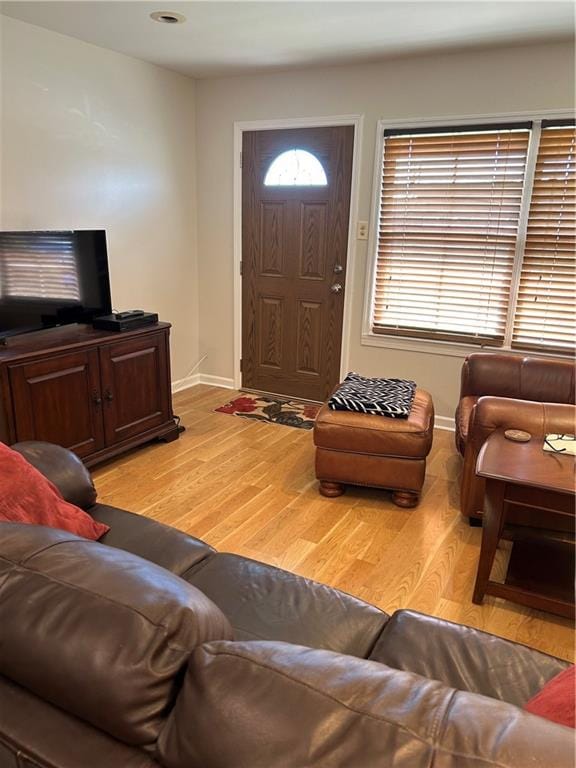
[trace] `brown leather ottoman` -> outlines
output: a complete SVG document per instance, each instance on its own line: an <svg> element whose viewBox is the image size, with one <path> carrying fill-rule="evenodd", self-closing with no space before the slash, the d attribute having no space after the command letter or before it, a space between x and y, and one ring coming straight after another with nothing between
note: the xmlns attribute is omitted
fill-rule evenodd
<svg viewBox="0 0 576 768"><path fill-rule="evenodd" d="M314 429L314 441L316 448L316 476L320 482L320 493L325 496L335 497L344 493L346 484L385 488L392 490L394 503L403 507L412 507L417 504L425 476L426 458L432 445L434 416L433 402L429 393L417 388L409 419L398 419L345 411L333 411L324 403L318 414Z"/></svg>

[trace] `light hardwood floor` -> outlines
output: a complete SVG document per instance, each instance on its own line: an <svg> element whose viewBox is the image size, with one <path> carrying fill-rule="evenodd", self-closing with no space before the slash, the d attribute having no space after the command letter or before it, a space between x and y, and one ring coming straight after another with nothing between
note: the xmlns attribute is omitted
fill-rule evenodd
<svg viewBox="0 0 576 768"><path fill-rule="evenodd" d="M410 608L477 627L572 661L574 654L574 632L569 621L488 596L483 606L474 606L471 601L481 534L480 529L470 528L458 512L458 478L461 460L453 448L453 433L436 429L420 506L406 511L393 505L387 492L352 487L339 499L320 498L314 474L314 452L311 432L213 412L238 393L219 388L200 385L174 395L174 407L187 429L178 441L168 444L153 444L97 469L94 474L100 501L144 514L205 540L217 548L255 558L329 584L371 602L390 612L400 608ZM495 567L502 571L507 562L507 549L502 549Z"/></svg>

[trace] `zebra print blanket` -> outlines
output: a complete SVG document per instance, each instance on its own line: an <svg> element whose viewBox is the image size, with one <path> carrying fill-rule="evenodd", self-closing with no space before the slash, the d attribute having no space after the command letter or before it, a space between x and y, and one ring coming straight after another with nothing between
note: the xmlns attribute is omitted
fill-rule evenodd
<svg viewBox="0 0 576 768"><path fill-rule="evenodd" d="M354 411L362 413L379 415L394 418L408 418L411 408L416 388L416 383L410 380L396 379L366 378L351 372L340 386L333 394L328 403L330 409L344 411Z"/></svg>

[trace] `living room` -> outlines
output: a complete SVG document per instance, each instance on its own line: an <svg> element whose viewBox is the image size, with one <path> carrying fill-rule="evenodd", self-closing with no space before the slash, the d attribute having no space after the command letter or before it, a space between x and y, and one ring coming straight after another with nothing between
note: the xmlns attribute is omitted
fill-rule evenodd
<svg viewBox="0 0 576 768"><path fill-rule="evenodd" d="M0 306L17 235L19 249L48 233L93 232L100 259L97 301L103 315L142 308L161 324L141 323L141 314L107 321L125 324L121 333L87 323L28 328L15 313L0 327L0 446L16 446L9 460L25 459L55 484L60 503L72 502L99 525L105 553L92 563L92 550L36 566L72 581L76 569L79 590L95 586L83 563L103 576L110 595L125 571L133 573L139 556L153 569L121 597L146 615L142 585L190 571L215 611L206 619L204 602L192 610L213 628L196 632L200 638L250 646L249 639L331 653L333 663L310 660L326 698L416 734L435 753L435 765L572 765L564 727L522 712L525 703L574 660L574 464L568 439L576 431L574 410L574 9L570 2L2 2L1 29ZM113 621L101 607L105 629L91 624L70 595L49 595L52 611L13 613L8 594L2 625L23 627L0 644L0 766L365 766L430 764L432 751L394 745L398 730L347 735L345 719L331 730L329 714L254 678L254 700L245 692L246 678L227 669L219 684L198 655L199 692L184 687L178 703L206 707L202 723L188 714L199 743L190 744L175 709L165 728L161 717L150 726L143 712L160 704L135 685L134 700L108 699L103 667L87 663L84 681L82 636L132 691L128 668L139 666L118 660ZM420 729L440 715L433 705L404 721L384 694L378 671L359 667L347 693L332 678L359 663L441 682L469 699L454 744ZM409 391L409 412L383 415L353 404L362 386L372 396L378 379ZM53 654L55 676L70 677L69 691L16 649L44 647L37 663ZM41 541L10 534L4 558L33 556ZM500 752L486 735L495 722L518 723ZM378 637L387 616L388 636L410 651L412 662L399 661ZM534 534L521 563L521 543L502 535L506 521ZM306 678L303 658L270 658L264 663ZM546 597L537 582L568 574L570 583ZM278 706L277 718L249 741L251 724ZM20 261L13 275L25 285L41 272ZM478 716L478 745L464 745L465 723ZM339 395L333 389L352 372L363 378ZM55 626L69 607L71 642ZM38 606L44 593L20 592L20 602ZM176 584L165 603L184 613ZM528 587L512 577L512 566L529 570ZM102 696L75 702L80 685ZM35 441L71 449L84 463ZM229 728L230 738L217 745L217 727ZM409 208L428 174L429 190ZM210 581L210 561L226 563ZM309 173L309 180L286 180L284 174ZM309 248L298 266L288 255ZM0 469L2 496L13 496ZM497 496L516 482L513 499ZM226 693L203 700L207 687ZM217 633L229 619L235 634ZM406 394L393 389L394 408Z"/></svg>

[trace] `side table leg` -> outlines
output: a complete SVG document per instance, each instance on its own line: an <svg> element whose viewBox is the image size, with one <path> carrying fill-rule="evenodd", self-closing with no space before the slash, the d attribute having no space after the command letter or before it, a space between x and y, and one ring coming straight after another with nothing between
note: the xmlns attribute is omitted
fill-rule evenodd
<svg viewBox="0 0 576 768"><path fill-rule="evenodd" d="M504 502L506 483L500 481L487 479L486 487L481 547L476 580L473 595L473 603L482 604L486 589L490 576L500 535L503 527L504 509Z"/></svg>

